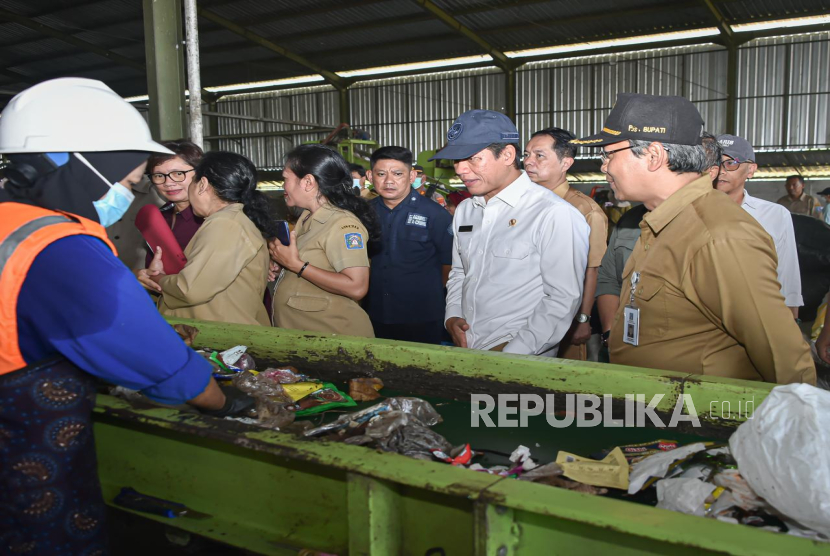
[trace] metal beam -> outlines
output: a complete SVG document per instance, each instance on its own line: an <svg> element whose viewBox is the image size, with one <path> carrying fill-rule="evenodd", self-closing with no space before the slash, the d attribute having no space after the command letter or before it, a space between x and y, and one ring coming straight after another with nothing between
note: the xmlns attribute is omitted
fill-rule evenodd
<svg viewBox="0 0 830 556"><path fill-rule="evenodd" d="M203 111L203 115L212 116L219 118L224 118L251 121L289 125L305 126L314 128L325 127L323 124L311 122L300 121L279 119L263 118L251 116L223 113L224 112L212 111Z"/></svg>
<svg viewBox="0 0 830 556"><path fill-rule="evenodd" d="M127 66L142 72L145 71L145 66L141 63L77 38L69 34L57 30L49 26L40 23L31 19L0 8L0 20L5 20L13 22L26 27L44 35L52 37L82 49L99 55L111 61L122 65Z"/></svg>
<svg viewBox="0 0 830 556"><path fill-rule="evenodd" d="M153 136L156 140L171 140L187 136L185 91L186 87L183 39L182 5L180 0L166 0L162 2L154 0L143 0L145 37L145 49L147 64L147 81L150 109L149 125Z"/></svg>
<svg viewBox="0 0 830 556"><path fill-rule="evenodd" d="M483 51L493 57L496 64L506 71L514 66L513 62L500 50L493 46L474 31L457 20L449 13L438 6L430 0L412 0L417 4L432 14L456 32L476 43Z"/></svg>
<svg viewBox="0 0 830 556"><path fill-rule="evenodd" d="M734 32L726 19L712 0L701 0L716 21L720 33L727 46L734 42Z"/></svg>
<svg viewBox="0 0 830 556"><path fill-rule="evenodd" d="M733 42L729 41L727 47L727 81L726 132L733 135L737 133L737 106L738 54L738 46Z"/></svg>
<svg viewBox="0 0 830 556"><path fill-rule="evenodd" d="M334 85L339 89L347 86L347 81L343 78L332 72L323 68L302 56L298 55L255 33L225 18L206 9L200 8L199 13L200 16L224 27L236 34L241 36L253 43L275 52L321 75L329 82Z"/></svg>
<svg viewBox="0 0 830 556"><path fill-rule="evenodd" d="M297 130L269 131L249 133L229 134L203 137L207 141L213 141L225 139L245 139L265 137L278 137L309 134L320 134L329 133L335 128L331 127L322 127L318 128Z"/></svg>

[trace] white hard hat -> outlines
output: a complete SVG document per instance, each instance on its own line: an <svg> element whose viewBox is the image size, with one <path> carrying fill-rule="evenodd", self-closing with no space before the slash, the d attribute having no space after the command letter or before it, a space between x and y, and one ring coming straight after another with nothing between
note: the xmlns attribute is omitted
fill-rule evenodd
<svg viewBox="0 0 830 556"><path fill-rule="evenodd" d="M0 120L0 153L96 152L109 151L137 151L173 154L170 150L153 141L148 125L140 113L101 81L75 77L55 79L43 82L29 88L16 95L3 110Z"/></svg>

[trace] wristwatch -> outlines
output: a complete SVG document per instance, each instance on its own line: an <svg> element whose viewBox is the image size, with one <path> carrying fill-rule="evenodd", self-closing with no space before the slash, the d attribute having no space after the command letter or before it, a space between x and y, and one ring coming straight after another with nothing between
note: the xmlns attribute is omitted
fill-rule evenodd
<svg viewBox="0 0 830 556"><path fill-rule="evenodd" d="M590 319L590 315L583 313L579 313L576 318L576 322L581 324L583 323L587 323Z"/></svg>

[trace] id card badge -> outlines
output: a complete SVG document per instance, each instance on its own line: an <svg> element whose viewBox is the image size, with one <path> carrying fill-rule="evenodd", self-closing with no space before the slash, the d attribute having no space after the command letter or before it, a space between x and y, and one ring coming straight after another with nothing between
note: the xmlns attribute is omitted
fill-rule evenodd
<svg viewBox="0 0 830 556"><path fill-rule="evenodd" d="M635 295L636 287L639 282L640 276L639 272L632 272L631 278L630 303L624 307L623 342L634 346L638 346L639 340L639 329L640 309L635 304Z"/></svg>
<svg viewBox="0 0 830 556"><path fill-rule="evenodd" d="M639 308L627 304L624 309L624 319L623 342L634 346L638 346L639 340L639 324L640 312Z"/></svg>

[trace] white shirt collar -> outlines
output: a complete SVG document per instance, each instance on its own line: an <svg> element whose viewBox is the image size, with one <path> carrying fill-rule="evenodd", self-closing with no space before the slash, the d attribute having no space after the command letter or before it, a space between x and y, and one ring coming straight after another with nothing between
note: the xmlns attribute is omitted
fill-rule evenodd
<svg viewBox="0 0 830 556"><path fill-rule="evenodd" d="M523 170L519 176L492 199L499 199L506 204L512 207L516 206L519 200L533 183ZM482 207L487 206L483 196L474 196L473 201L476 206Z"/></svg>

